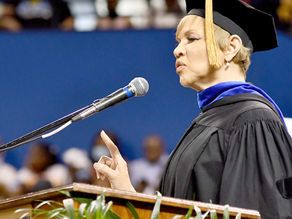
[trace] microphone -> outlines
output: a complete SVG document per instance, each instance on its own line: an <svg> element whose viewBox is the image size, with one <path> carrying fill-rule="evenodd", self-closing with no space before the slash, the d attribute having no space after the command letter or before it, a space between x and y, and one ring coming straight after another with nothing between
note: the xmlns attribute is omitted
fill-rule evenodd
<svg viewBox="0 0 292 219"><path fill-rule="evenodd" d="M143 96L148 92L149 86L147 80L141 77L137 77L132 80L126 87L122 88L119 89L106 97L92 103L91 106L72 118L71 120L72 122L76 122L84 119L109 107L113 106L126 100L134 96Z"/></svg>

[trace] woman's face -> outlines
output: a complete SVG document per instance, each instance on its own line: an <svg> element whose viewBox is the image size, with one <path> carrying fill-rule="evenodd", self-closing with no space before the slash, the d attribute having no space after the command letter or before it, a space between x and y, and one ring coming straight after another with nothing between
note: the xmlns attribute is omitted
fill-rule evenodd
<svg viewBox="0 0 292 219"><path fill-rule="evenodd" d="M209 83L212 78L212 74L211 69L209 65L208 57L206 45L204 27L204 19L198 16L186 16L183 23L181 23L177 33L177 38L178 44L174 51L174 55L176 58L176 71L180 78L180 82L182 86L192 88L199 92L205 84Z"/></svg>

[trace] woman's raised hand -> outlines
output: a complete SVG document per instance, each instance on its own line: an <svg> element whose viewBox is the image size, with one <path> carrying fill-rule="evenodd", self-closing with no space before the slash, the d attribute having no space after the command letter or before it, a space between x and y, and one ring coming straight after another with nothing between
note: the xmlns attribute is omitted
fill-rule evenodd
<svg viewBox="0 0 292 219"><path fill-rule="evenodd" d="M94 163L94 167L96 171L97 179L105 180L106 179L108 180L111 186L111 188L129 191L135 191L130 181L127 164L126 162L121 155L117 147L112 141L106 134L103 130L100 135L110 152L112 158L110 158L106 156L102 156L98 162Z"/></svg>

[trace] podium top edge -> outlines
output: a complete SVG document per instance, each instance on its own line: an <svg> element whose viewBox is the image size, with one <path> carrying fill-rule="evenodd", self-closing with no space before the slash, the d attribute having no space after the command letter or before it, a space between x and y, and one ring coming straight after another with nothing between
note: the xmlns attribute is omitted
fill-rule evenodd
<svg viewBox="0 0 292 219"><path fill-rule="evenodd" d="M119 190L103 187L81 183L73 183L68 185L48 189L9 198L0 200L0 209L10 208L8 206L17 206L29 203L36 200L41 200L50 199L56 197L60 197L65 196L59 191L67 191L78 192L97 195L102 194L108 197L116 198L126 200L142 202L153 204L155 203L157 196L134 192ZM161 205L163 205L188 209L192 206L197 206L203 211L214 210L218 213L223 214L225 206L221 205L201 202L168 197L163 196L162 199ZM229 213L232 217L240 213L245 218L260 218L259 211L247 209L229 206Z"/></svg>

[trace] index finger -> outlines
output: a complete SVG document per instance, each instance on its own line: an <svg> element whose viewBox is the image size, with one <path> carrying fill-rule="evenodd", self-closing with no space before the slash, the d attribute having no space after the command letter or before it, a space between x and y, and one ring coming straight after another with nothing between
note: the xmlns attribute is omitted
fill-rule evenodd
<svg viewBox="0 0 292 219"><path fill-rule="evenodd" d="M101 137L104 142L109 150L111 155L113 159L121 159L121 158L123 159L117 147L104 131L102 130L100 134Z"/></svg>

